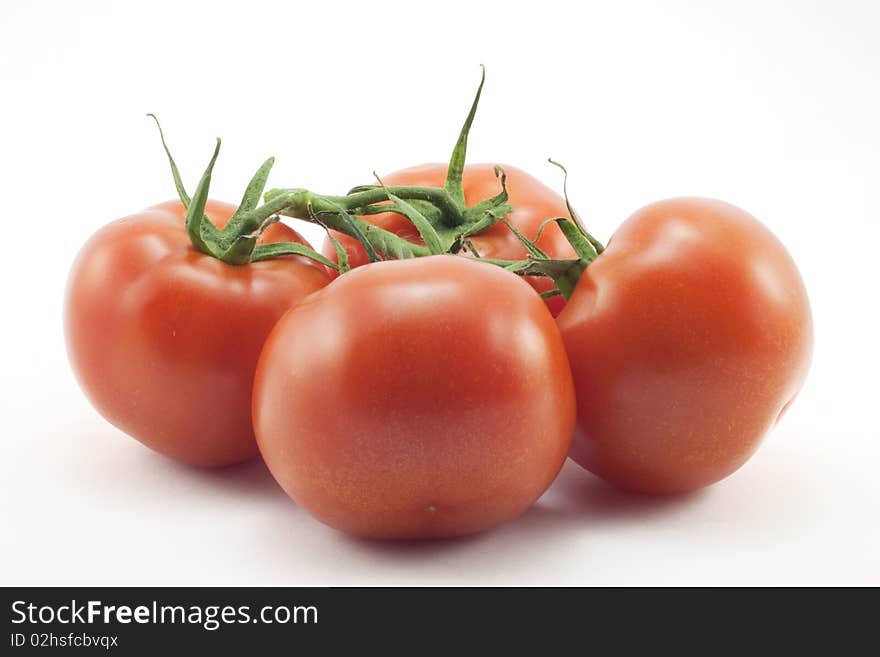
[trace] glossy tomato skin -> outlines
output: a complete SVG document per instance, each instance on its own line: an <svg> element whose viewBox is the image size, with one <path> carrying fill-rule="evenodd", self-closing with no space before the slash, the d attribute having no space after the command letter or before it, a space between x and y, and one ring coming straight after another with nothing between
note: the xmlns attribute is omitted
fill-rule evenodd
<svg viewBox="0 0 880 657"><path fill-rule="evenodd" d="M515 210L506 218L529 239L535 239L542 224L546 219L569 216L564 198L527 173L513 166L503 165L507 178L509 202ZM521 259L527 256L526 250L506 225L499 222L483 233L469 238L482 257L503 259ZM493 164L472 164L465 167L462 180L466 203L470 205L497 195L501 189ZM383 182L389 186L421 186L444 187L448 164L431 163L399 171L383 177ZM421 242L418 232L410 221L396 213L382 213L364 218L374 224L415 242ZM574 257L574 251L556 224L549 224L545 228L537 245L552 257L559 258ZM369 263L366 253L358 241L334 230L333 235L344 246L352 268ZM539 292L555 289L552 281L547 277L534 276L525 278ZM555 317L566 304L561 296L547 298L546 303ZM332 244L326 238L321 251L335 261L337 256Z"/></svg>
<svg viewBox="0 0 880 657"><path fill-rule="evenodd" d="M801 388L810 362L813 331L807 294L798 271L788 252L769 230L741 209L719 201L699 198L680 198L658 202L641 209L620 226L604 253L586 269L558 322L571 362L578 404L578 426L571 456L583 466L620 488L649 493L689 492L720 480L741 467Z"/></svg>
<svg viewBox="0 0 880 657"><path fill-rule="evenodd" d="M324 268L304 258L288 257L235 267L194 250L183 227L185 211L177 201L164 203L104 226L87 242L77 257L68 280L64 314L67 348L72 367L88 399L107 420L154 450L182 462L200 466L222 466L246 460L257 454L250 416L251 383L262 343L276 321L291 305L329 282ZM229 204L209 201L206 214L221 227L236 209ZM263 237L268 241L303 241L294 230L276 223Z"/></svg>
<svg viewBox="0 0 880 657"><path fill-rule="evenodd" d="M327 524L349 533L372 538L401 539L463 535L492 527L526 510L552 482L567 456L574 426L574 400L569 368L560 335L549 312L527 284L498 267L452 256L434 256L423 259L379 262L353 270L285 314L267 340L260 359L254 387L254 423L260 450L275 479L297 503Z"/></svg>

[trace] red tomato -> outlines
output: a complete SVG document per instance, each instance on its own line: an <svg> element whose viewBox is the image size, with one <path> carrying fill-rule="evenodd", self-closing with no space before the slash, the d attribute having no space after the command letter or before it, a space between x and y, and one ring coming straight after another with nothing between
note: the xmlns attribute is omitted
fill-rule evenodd
<svg viewBox="0 0 880 657"><path fill-rule="evenodd" d="M603 253L586 270L558 321L571 363L578 403L578 425L572 456L586 468L621 488L651 493L685 492L716 482L738 469L750 456L796 395L808 371L812 342L812 323L807 295L796 266L782 244L763 225L741 209L719 201L695 198L665 200L645 207L622 224Z"/></svg>
<svg viewBox="0 0 880 657"><path fill-rule="evenodd" d="M504 164L510 203L515 210L506 218L528 238L534 240L542 223L549 218L569 216L564 199L539 181L518 168ZM469 238L482 257L503 259L521 259L527 256L526 250L509 228L500 222L481 234ZM469 206L497 195L501 189L493 164L475 164L464 166L463 185L466 202ZM425 186L442 187L445 183L448 164L437 163L413 167L382 177L387 186ZM415 243L421 243L419 233L408 219L396 213L383 213L362 218ZM554 258L575 257L575 253L555 223L546 226L537 245ZM370 262L362 245L355 239L333 231L333 235L345 247L351 267L361 266ZM536 276L526 278L539 293L555 289L551 280L545 277ZM545 300L553 315L557 315L566 303L560 295ZM332 244L326 238L322 248L323 254L336 262L336 254Z"/></svg>
<svg viewBox="0 0 880 657"><path fill-rule="evenodd" d="M183 462L203 466L226 465L248 459L257 453L251 422L250 405L252 379L262 343L277 319L293 304L329 282L324 268L303 257L287 257L234 267L194 249L184 228L184 207L172 200L115 222L99 230L82 249L73 266L68 283L64 315L68 354L83 390L97 410L113 424L156 451ZM234 211L234 206L209 200L205 213L222 227ZM277 223L264 234L264 241L304 241L294 230Z"/></svg>
<svg viewBox="0 0 880 657"><path fill-rule="evenodd" d="M254 386L254 424L260 450L274 477L295 501L325 523L349 533L376 538L417 538L461 535L489 528L526 510L552 482L567 456L574 425L574 401L570 373L561 338L550 313L527 284L499 267L452 256L434 256L421 259L380 262L351 271L289 311L269 335L260 358Z"/></svg>

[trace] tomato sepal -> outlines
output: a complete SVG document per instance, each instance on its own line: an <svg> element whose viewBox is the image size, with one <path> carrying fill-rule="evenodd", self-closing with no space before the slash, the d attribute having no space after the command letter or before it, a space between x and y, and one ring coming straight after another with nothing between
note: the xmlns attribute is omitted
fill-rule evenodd
<svg viewBox="0 0 880 657"><path fill-rule="evenodd" d="M269 190L263 195L267 204L287 198L287 205L278 210L283 215L322 224L361 241L371 261L375 261L371 249L383 257L400 259L459 252L466 237L483 232L512 212L513 208L508 202L505 173L501 167L496 167L496 176L500 179L501 189L497 195L468 207L464 195L462 181L469 135L485 81L485 67L482 67L481 81L450 158L444 187L412 186L385 186L377 175L378 185L362 185L351 188L345 196L325 196L295 188ZM392 212L405 217L418 230L422 244L411 242L365 221L360 216Z"/></svg>
<svg viewBox="0 0 880 657"><path fill-rule="evenodd" d="M158 118L153 114L147 114L156 123L162 145L168 159L178 196L186 210L185 227L193 247L198 251L232 265L244 265L253 262L286 255L301 255L339 271L339 266L310 247L296 242L280 242L269 245L259 244L259 240L267 228L279 220L278 210L284 205L279 203L260 203L269 175L274 164L274 157L268 158L258 169L247 185L239 205L222 230L218 229L205 212L213 170L220 151L221 139L217 138L215 149L191 199L187 193L175 161L168 147Z"/></svg>

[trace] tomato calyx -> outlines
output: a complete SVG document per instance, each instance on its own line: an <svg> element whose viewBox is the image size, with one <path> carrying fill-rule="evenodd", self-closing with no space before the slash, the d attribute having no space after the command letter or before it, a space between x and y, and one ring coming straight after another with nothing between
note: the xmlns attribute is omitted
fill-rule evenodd
<svg viewBox="0 0 880 657"><path fill-rule="evenodd" d="M508 199L505 174L501 166L495 169L500 189L497 195L470 205L466 203L462 182L469 134L478 106L485 80L484 66L480 83L450 158L445 185L441 187L413 186L386 186L376 174L377 184L353 187L345 196L318 195L303 188L271 189L263 195L267 206L276 207L279 214L317 223L355 238L361 241L371 261L389 257L397 259L458 252L467 247L467 237L483 232L513 211ZM361 217L387 212L397 213L411 222L420 234L420 243L412 242L371 224Z"/></svg>
<svg viewBox="0 0 880 657"><path fill-rule="evenodd" d="M223 229L219 229L205 213L213 170L222 141L218 138L211 158L191 198L187 192L177 166L168 147L158 118L153 114L147 114L156 122L162 144L168 159L178 197L186 209L185 227L193 247L198 251L232 265L241 265L286 255L298 255L307 257L333 269L340 270L343 265L332 261L306 245L294 242L257 243L265 230L280 219L274 208L267 204L259 205L275 157L268 158L258 169L248 184L238 207Z"/></svg>
<svg viewBox="0 0 880 657"><path fill-rule="evenodd" d="M466 202L462 183L469 133L475 117L485 80L484 66L480 83L451 155L444 187L386 186L374 172L378 184L354 187L344 196L324 196L302 189L272 189L264 194L265 203L280 214L313 222L358 239L362 243L371 263L388 257L399 259L469 251L476 258L524 276L548 276L554 281L557 289L542 293L543 297L561 295L568 300L584 269L604 250L604 246L585 229L569 200L567 189L568 174L565 167L551 159L551 163L564 171L563 188L569 217L556 217L545 220L534 240L530 240L504 218L514 210L509 203L505 171L499 166L494 167L500 188L499 194L469 206ZM528 257L521 260L501 260L481 257L469 239L499 222L504 223L525 247ZM557 223L578 257L569 259L553 259L537 245L544 228L552 222ZM385 212L397 213L410 221L420 234L420 243L412 242L367 221L362 217ZM334 239L333 244L338 255L344 256L344 251Z"/></svg>
<svg viewBox="0 0 880 657"><path fill-rule="evenodd" d="M468 140L485 82L484 66L479 85L450 157L443 187L417 186L386 186L374 171L377 184L357 186L344 195L320 195L303 188L279 188L263 192L275 158L267 159L253 176L235 213L223 229L218 229L204 213L213 169L219 152L220 140L192 198L187 193L156 116L149 115L156 121L180 200L187 209L186 228L194 248L230 264L240 265L290 254L305 256L344 274L349 268L346 252L330 231L336 231L357 239L371 262L389 258L401 259L468 252L475 258L524 276L547 276L554 281L557 289L542 293L545 297L559 294L568 300L582 272L605 248L584 227L569 201L567 191L567 172L563 166L550 160L564 172L563 186L569 217L556 217L545 220L534 241L521 234L505 217L513 212L509 200L505 171L498 165L493 171L499 182L499 193L470 205L466 202L462 180L466 161ZM321 225L327 231L338 258L335 263L304 244L290 242L258 244L260 236L281 214ZM482 257L469 238L487 230L499 222L504 223L525 247L527 258L520 260L501 260ZM576 258L554 259L537 246L544 228L555 221L577 254ZM399 214L416 227L420 240L412 241L371 223L364 217L389 212Z"/></svg>
<svg viewBox="0 0 880 657"><path fill-rule="evenodd" d="M522 276L543 276L551 278L556 286L556 290L551 290L541 293L542 299L559 295L568 301L582 273L598 255L595 249L583 233L581 227L571 219L561 217L545 220L544 225L554 222L558 224L563 233L577 254L578 258L560 259L551 258L536 245L537 239L533 241L528 239L511 224L507 223L507 227L512 230L529 253L527 258L519 260L508 260L481 258L477 255L476 259L495 265Z"/></svg>
<svg viewBox="0 0 880 657"><path fill-rule="evenodd" d="M549 162L563 171L563 193L569 217L559 217L547 219L542 223L534 240L530 240L508 221L501 219L506 227L511 230L527 251L528 258L519 260L482 259L486 262L500 266L518 275L543 276L551 278L557 289L541 293L542 298L560 295L567 301L588 265L604 251L605 246L587 230L570 202L567 190L568 173L565 167L551 158L547 158ZM578 257L569 259L554 259L536 245L546 226L552 223L556 223ZM473 254L479 258L479 254Z"/></svg>

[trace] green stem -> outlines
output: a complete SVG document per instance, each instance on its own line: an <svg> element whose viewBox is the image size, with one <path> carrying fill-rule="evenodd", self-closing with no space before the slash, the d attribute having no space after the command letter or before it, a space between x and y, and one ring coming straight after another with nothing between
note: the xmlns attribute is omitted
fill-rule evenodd
<svg viewBox="0 0 880 657"><path fill-rule="evenodd" d="M481 65L482 71L481 80L471 107L461 130L450 160L447 173L446 189L450 194L462 207L466 204L463 190L462 179L466 158L468 137L477 109L485 81L485 66Z"/></svg>
<svg viewBox="0 0 880 657"><path fill-rule="evenodd" d="M564 181L565 198L573 220L556 219L579 258L555 261L511 225L507 224L529 252L529 259L518 261L481 259L466 237L484 231L514 211L509 204L504 171L496 166L501 188L497 195L468 207L465 201L462 178L465 166L469 132L474 120L485 81L485 70L483 66L480 83L451 155L444 187L371 185L356 187L345 196L322 196L303 189L276 189L262 194L274 160L270 157L254 174L236 211L221 232L204 213L214 164L219 150L219 142L192 198L187 195L176 165L167 146L160 125L159 131L180 199L187 208L186 227L194 248L230 264L238 265L283 255L304 255L332 267L332 262L308 247L293 243L257 244L263 232L280 215L302 219L353 237L361 243L370 259L422 257L440 253L454 253L466 245L478 258L522 275L544 275L553 279L562 295L568 298L584 268L602 251L603 246L581 227L568 201L567 189ZM423 244L416 244L363 219L360 215L372 215L381 212L396 212L412 222L422 238ZM338 243L334 242L342 271L348 268ZM266 201L259 205L261 194Z"/></svg>
<svg viewBox="0 0 880 657"><path fill-rule="evenodd" d="M568 302L581 276L589 264L587 260L581 259L570 267L560 276L553 280L562 297Z"/></svg>
<svg viewBox="0 0 880 657"><path fill-rule="evenodd" d="M441 223L450 227L458 226L465 223L464 210L458 206L446 190L442 188L415 186L392 186L370 185L357 187L345 196L313 194L313 199L322 199L323 203L336 209L359 214L374 214L394 211L392 207L377 205L389 201L389 194L408 201L422 201L428 203L439 211L438 216ZM264 198L267 201L289 192L301 193L306 190L292 189L271 189L265 193Z"/></svg>
<svg viewBox="0 0 880 657"><path fill-rule="evenodd" d="M462 181L466 158L468 135L475 117L485 80L485 67L483 67L480 83L450 158L444 187L371 185L354 187L346 196L322 196L300 189L273 189L264 195L266 205L262 212L274 212L320 224L361 240L372 260L375 251L387 257L412 257L450 251L460 246L462 238L486 230L513 210L508 203L504 171L496 168L501 184L501 193L470 207L466 205ZM381 212L396 212L412 222L424 241L424 245L411 243L362 219L359 215L372 215Z"/></svg>
<svg viewBox="0 0 880 657"><path fill-rule="evenodd" d="M266 203L256 210L267 216L275 213L315 223L320 223L326 227L356 238L361 237L357 234L358 230L372 247L383 255L393 257L419 257L431 255L430 249L422 245L412 243L391 232L365 221L356 215L347 213L351 209L339 201L350 197L324 197L302 189L292 190L271 190L265 194ZM378 198L383 201L387 200L387 193L380 188L381 194ZM316 222L316 214L320 220Z"/></svg>
<svg viewBox="0 0 880 657"><path fill-rule="evenodd" d="M219 153L221 142L219 137L216 141L216 146L210 161L195 191L187 210L185 226L194 247L201 252L211 255L217 256L216 249L211 248L214 240L206 239L207 225L213 226L204 214L205 207L207 202L213 168Z"/></svg>
<svg viewBox="0 0 880 657"><path fill-rule="evenodd" d="M583 222L571 204L569 198L567 190L568 171L565 166L549 157L548 162L562 170L563 174L563 189L565 202L571 219L580 230L588 241L597 255L601 254L604 250L605 246L587 230Z"/></svg>
<svg viewBox="0 0 880 657"><path fill-rule="evenodd" d="M442 188L411 186L378 186L360 190L345 196L327 196L323 197L348 211L352 211L388 200L388 193L406 200L417 200L429 202L441 211L440 219L446 226L454 227L464 223L464 217L463 208L458 205L447 190Z"/></svg>
<svg viewBox="0 0 880 657"><path fill-rule="evenodd" d="M533 257L522 260L510 260L487 258L476 258L477 260L501 267L521 276L543 276L551 278L554 282L559 293L565 300L569 299L581 275L591 261L583 258L563 259L549 259Z"/></svg>
<svg viewBox="0 0 880 657"><path fill-rule="evenodd" d="M146 115L154 120L158 129L162 145L168 159L172 173L173 179L178 196L185 209L188 208L191 200L186 191L184 186L177 166L167 145L161 125L157 117L151 112Z"/></svg>

